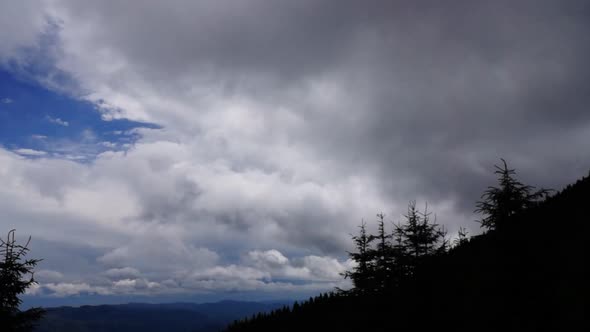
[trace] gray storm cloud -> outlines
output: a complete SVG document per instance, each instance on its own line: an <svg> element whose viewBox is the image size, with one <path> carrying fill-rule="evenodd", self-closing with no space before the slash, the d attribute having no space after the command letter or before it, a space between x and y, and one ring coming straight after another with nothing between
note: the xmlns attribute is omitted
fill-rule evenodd
<svg viewBox="0 0 590 332"><path fill-rule="evenodd" d="M78 86L68 93L97 104L106 119L117 118L152 121L164 129L141 131L142 139L127 152L105 152L88 166L62 160L28 159L0 150L3 166L0 178L14 180L0 190L7 210L23 231L50 241L92 244L92 269L132 272L133 278L113 286L117 291L178 289L180 281L209 290L269 287L274 290L295 287L271 282L272 275L334 280L337 275L318 266L332 266L332 271L340 271L355 225L381 211L397 222L408 200L428 201L440 221L453 231L463 224L478 232L472 211L481 191L492 182L492 165L503 157L521 173L526 183L557 188L587 173L590 166L590 130L589 7L585 1L239 1L176 1L112 2L55 0L20 5L23 16L37 23L24 26L12 16L0 16L2 21L20 31L17 35L0 34L2 63L32 61L18 52L24 47L35 47L35 36L51 35L54 43L51 52L52 66L36 78L51 88L53 73L68 73ZM51 286L65 294L94 287L108 293L108 277L89 285L82 274L71 280L63 279L78 286ZM146 270L150 244L171 241L160 268ZM241 252L251 252L259 260L234 258ZM279 261L261 264L263 257ZM51 24L38 23L41 16Z"/></svg>

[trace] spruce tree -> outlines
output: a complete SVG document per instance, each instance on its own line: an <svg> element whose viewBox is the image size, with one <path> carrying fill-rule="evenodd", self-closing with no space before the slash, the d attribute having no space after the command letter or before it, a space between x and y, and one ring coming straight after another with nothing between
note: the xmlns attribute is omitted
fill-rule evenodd
<svg viewBox="0 0 590 332"><path fill-rule="evenodd" d="M502 167L495 165L496 170L494 173L498 175L498 187L490 186L481 196L482 200L477 202L475 212L485 215L479 222L481 226L490 230L501 229L505 227L507 222L510 217L521 212L534 205L540 200L547 197L550 191L546 189L534 190L535 187L523 184L515 178L516 173L514 169L509 169L505 160L501 159L503 163Z"/></svg>
<svg viewBox="0 0 590 332"><path fill-rule="evenodd" d="M438 226L435 221L431 222L430 218L431 214L426 206L423 213L416 208L416 201L411 201L408 206L408 211L405 216L406 222L396 227L396 233L399 244L396 246L404 250L402 260L406 263L405 274L411 274L415 267L422 258L443 252L447 250L446 231Z"/></svg>
<svg viewBox="0 0 590 332"><path fill-rule="evenodd" d="M2 256L0 263L0 331L32 331L36 322L41 319L44 312L41 308L33 308L22 312L19 307L22 302L19 295L24 293L29 287L36 283L33 276L34 268L40 261L39 259L24 259L29 250L30 237L25 245L17 245L15 238L15 230L11 230L8 234L6 241L0 238L0 256Z"/></svg>
<svg viewBox="0 0 590 332"><path fill-rule="evenodd" d="M365 222L362 222L360 227L359 235L351 237L355 243L356 251L354 252L349 252L349 255L358 265L351 271L344 272L344 276L351 279L353 283L355 292L365 293L371 291L373 288L373 268L370 244L373 240L370 235L367 234Z"/></svg>
<svg viewBox="0 0 590 332"><path fill-rule="evenodd" d="M401 230L404 244L409 255L418 258L433 254L440 246L444 234L444 230L438 227L438 223L429 221L431 214L426 206L424 212L420 212L416 207L416 201L411 201L408 206L408 211L405 216L406 220L406 224L403 225Z"/></svg>
<svg viewBox="0 0 590 332"><path fill-rule="evenodd" d="M393 234L392 257L394 262L392 274L392 279L390 282L394 287L399 286L410 274L410 261L406 245L404 239L404 227L400 222L397 224L393 224L394 228Z"/></svg>
<svg viewBox="0 0 590 332"><path fill-rule="evenodd" d="M372 249L370 257L374 258L374 267L375 287L382 289L388 288L392 277L393 267L394 263L393 250L390 240L392 235L387 233L385 229L385 215L381 213L377 214L378 230L377 235L370 235L370 239L377 241L375 249Z"/></svg>

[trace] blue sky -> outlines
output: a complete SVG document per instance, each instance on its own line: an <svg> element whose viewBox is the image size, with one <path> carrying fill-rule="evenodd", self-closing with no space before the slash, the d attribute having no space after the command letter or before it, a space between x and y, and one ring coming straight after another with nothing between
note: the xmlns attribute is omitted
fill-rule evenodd
<svg viewBox="0 0 590 332"><path fill-rule="evenodd" d="M37 157L64 158L73 159L83 162L87 162L91 160L98 154L105 151L118 151L128 149L140 137L135 128L157 128L156 125L122 119L104 120L99 111L92 103L73 98L47 89L34 81L28 80L5 70L0 70L0 144L6 148L27 157L33 158Z"/></svg>
<svg viewBox="0 0 590 332"><path fill-rule="evenodd" d="M494 165L504 158L526 184L557 189L588 173L590 166L590 127L589 20L579 1L522 0L517 7L500 1L458 0L453 7L432 0L414 4L385 0L366 2L333 0L285 2L275 1L124 1L36 0L0 1L0 234L16 228L18 240L32 236L31 257L44 259L35 275L40 283L29 290L27 303L48 304L185 300L294 298L350 285L340 274L355 265L346 257L362 219L374 230L374 215L382 211L390 222L400 222L411 199L428 206L453 237L462 226L472 234L480 232L473 209L483 190L494 183Z"/></svg>

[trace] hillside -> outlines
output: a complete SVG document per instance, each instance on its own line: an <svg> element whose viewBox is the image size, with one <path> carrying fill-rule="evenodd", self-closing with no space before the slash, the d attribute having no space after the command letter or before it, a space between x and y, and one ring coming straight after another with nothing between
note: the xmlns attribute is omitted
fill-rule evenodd
<svg viewBox="0 0 590 332"><path fill-rule="evenodd" d="M76 332L80 331L89 332L150 332L163 331L186 332L202 332L217 331L233 320L260 312L266 312L281 306L283 304L237 301L220 301L222 302L197 304L191 303L151 304L139 303L134 303L119 305L109 305L47 308L47 313L35 331L40 332Z"/></svg>
<svg viewBox="0 0 590 332"><path fill-rule="evenodd" d="M417 267L414 275L401 286L386 292L366 294L336 293L319 297L295 306L292 310L283 309L231 325L226 331L291 331L314 330L339 331L400 331L430 329L451 329L461 331L527 331L550 330L576 331L585 325L585 283L587 226L589 219L587 210L590 205L590 178L584 178L528 209L511 217L501 230L491 230L454 247L444 254L430 257Z"/></svg>

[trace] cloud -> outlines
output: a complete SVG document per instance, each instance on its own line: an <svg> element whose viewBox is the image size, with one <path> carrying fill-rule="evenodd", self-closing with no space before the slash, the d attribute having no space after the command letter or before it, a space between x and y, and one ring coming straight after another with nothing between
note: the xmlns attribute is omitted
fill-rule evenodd
<svg viewBox="0 0 590 332"><path fill-rule="evenodd" d="M63 274L57 271L40 269L42 270L40 270L36 271L34 275L36 280L40 282L55 282L63 280L64 276Z"/></svg>
<svg viewBox="0 0 590 332"><path fill-rule="evenodd" d="M286 279L324 281L330 281L334 282L342 279L342 273L352 268L352 261L341 262L332 257L311 255L290 260L279 251L274 249L263 251L255 250L248 253L246 257L246 262L264 271L268 271L273 278Z"/></svg>
<svg viewBox="0 0 590 332"><path fill-rule="evenodd" d="M44 30L46 23L43 10L39 9L44 7L42 1L20 1L17 3L12 3L4 2L0 4L0 20L5 28L0 29L0 39L3 43L0 43L0 60L4 61L8 58L15 57L20 49L35 44L38 39L39 32Z"/></svg>
<svg viewBox="0 0 590 332"><path fill-rule="evenodd" d="M2 98L1 100L0 98L0 103L6 104L10 104L13 103L13 100L9 98Z"/></svg>
<svg viewBox="0 0 590 332"><path fill-rule="evenodd" d="M278 250L273 249L265 251L260 251L256 250L254 251L250 251L247 256L252 262L256 265L273 268L282 267L289 263L289 260L281 253Z"/></svg>
<svg viewBox="0 0 590 332"><path fill-rule="evenodd" d="M112 149L116 148L118 146L117 143L116 143L105 141L99 143L101 144L101 145L107 148Z"/></svg>
<svg viewBox="0 0 590 332"><path fill-rule="evenodd" d="M185 265L182 261L174 260L167 265L167 272L156 268L147 268L141 271L134 267L111 268L97 275L74 278L68 281L68 276L54 270L40 270L38 278L39 284L28 293L32 294L59 297L88 294L109 295L115 294L132 296L141 295L157 296L163 294L199 294L215 292L304 292L312 290L329 290L335 287L350 288L350 281L342 279L340 273L351 266L349 261L341 263L336 259L329 257L311 256L289 259L276 249L262 251L251 251L240 261L234 264ZM158 265L162 263L159 259L153 259L154 264ZM134 261L135 267L142 263Z"/></svg>
<svg viewBox="0 0 590 332"><path fill-rule="evenodd" d="M577 42L587 24L574 3L566 5L554 1L528 2L506 8L481 2L458 1L455 6L442 6L434 2L417 5L385 1L366 6L351 2L303 2L299 5L272 5L252 0L248 5L206 2L191 5L171 3L183 11L167 11L155 3L138 12L125 5L78 4L66 1L52 11L63 20L60 33L64 55L57 67L77 75L86 89L94 92L86 97L98 102L111 116L153 120L171 129L183 145L192 140L200 146L211 146L210 158L227 158L232 167L270 168L281 174L293 174L290 165L297 165L297 173L305 172L308 161L315 161L321 169L332 169L331 174L314 174L330 182L360 172L381 180L379 185L390 199L412 199L421 194L432 200L453 196L464 210L486 180L481 169L503 156L527 164L547 158L543 144L530 145L552 135L551 140L567 140L570 132L584 130L586 97L573 94L588 76L581 72L588 50ZM143 35L158 36L159 43L147 42ZM146 17L157 17L161 24L154 27ZM82 23L89 28L81 31L68 28ZM567 54L551 51L558 49L575 49ZM123 20L116 13L129 12ZM469 182L461 180L464 175L471 177ZM451 186L452 182L471 185ZM576 164L576 170L588 165ZM326 8L338 7L335 13ZM540 101L550 95L549 102Z"/></svg>
<svg viewBox="0 0 590 332"><path fill-rule="evenodd" d="M86 283L48 283L43 285L43 288L51 292L50 295L57 297L71 296L75 295L88 294L111 295L113 293L107 289L103 287L95 287L90 285Z"/></svg>
<svg viewBox="0 0 590 332"><path fill-rule="evenodd" d="M226 290L233 290L242 291L246 290L271 291L285 290L293 291L309 289L327 290L332 289L337 285L345 288L350 287L349 282L343 280L340 274L346 267L335 259L329 257L307 256L298 259L290 260L279 251L275 249L263 251L250 251L239 265L235 264L211 267L204 270L197 270L186 277L181 283L190 289L203 291Z"/></svg>
<svg viewBox="0 0 590 332"><path fill-rule="evenodd" d="M66 127L69 126L69 122L63 120L59 118L55 118L50 116L46 116L47 121L48 121L51 123Z"/></svg>
<svg viewBox="0 0 590 332"><path fill-rule="evenodd" d="M113 268L108 270L104 272L104 275L110 278L116 279L120 279L131 278L140 276L140 271L134 268L128 267L124 267L122 268Z"/></svg>
<svg viewBox="0 0 590 332"><path fill-rule="evenodd" d="M144 279L125 279L121 280L115 281L113 287L116 292L126 294L130 294L141 292L150 291L162 287L157 283L148 281Z"/></svg>
<svg viewBox="0 0 590 332"><path fill-rule="evenodd" d="M518 170L524 182L556 189L586 173L590 167L587 143L590 137L589 82L588 12L583 2L541 1L459 1L443 5L438 2L375 1L368 5L354 1L240 2L217 1L146 3L139 8L128 3L58 1L19 3L22 18L1 20L17 34L0 34L1 63L33 61L21 51L49 52L50 64L30 75L52 89L65 74L77 84L63 88L72 96L93 103L105 119L121 118L155 122L163 128L133 130L142 137L123 151L107 151L88 161L77 144L61 152L62 159L20 158L0 148L0 208L22 232L49 241L85 246L92 254L77 262L87 274L66 280L71 285L53 286L61 295L105 286L114 293L113 281L101 272L131 267L140 273L120 278L119 292L157 282L152 291L247 289L328 288L351 263L344 258L357 224L382 210L392 222L400 219L408 200L426 201L451 233L466 225L476 234L474 202L493 180L493 163L504 157ZM39 39L48 34L45 16L53 23L51 48L41 47Z"/></svg>
<svg viewBox="0 0 590 332"><path fill-rule="evenodd" d="M339 262L337 259L330 257L324 257L312 255L313 256L307 256L303 258L302 263L303 266L310 271L310 275L317 279L322 280L330 280L334 281L338 280L342 278L342 274L346 271L350 271L353 267L354 264L352 260L348 260L343 263Z"/></svg>
<svg viewBox="0 0 590 332"><path fill-rule="evenodd" d="M218 255L214 252L206 248L198 248L173 238L169 239L165 237L145 235L144 237L139 238L131 244L114 249L102 256L98 258L98 261L108 266L133 266L139 268L143 271L169 271L175 268L186 269L190 269L196 266L201 267L211 266L216 263L218 259Z"/></svg>
<svg viewBox="0 0 590 332"><path fill-rule="evenodd" d="M47 155L47 152L43 151L36 150L32 149L24 148L19 148L21 149L16 149L12 151L15 152L15 153L26 156L43 156Z"/></svg>

